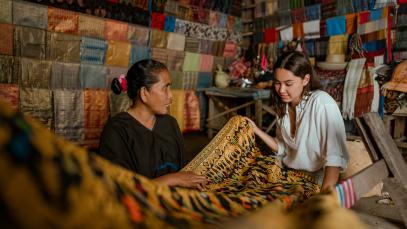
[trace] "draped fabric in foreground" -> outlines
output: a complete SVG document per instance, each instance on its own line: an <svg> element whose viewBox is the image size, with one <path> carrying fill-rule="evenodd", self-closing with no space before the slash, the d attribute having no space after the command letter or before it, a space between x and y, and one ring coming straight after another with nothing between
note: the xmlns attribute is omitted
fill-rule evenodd
<svg viewBox="0 0 407 229"><path fill-rule="evenodd" d="M232 118L209 145L190 163L184 169L206 175L212 182L202 191L165 186L124 169L55 136L38 123L18 113L13 112L0 102L0 188L0 221L24 227L62 227L71 228L84 227L123 228L143 226L157 228L172 227L181 228L214 226L228 219L243 215L266 204L271 208L284 211L292 208L318 190L318 186L310 176L296 170L283 170L276 159L261 155L255 144L253 131L250 125L241 117Z"/></svg>

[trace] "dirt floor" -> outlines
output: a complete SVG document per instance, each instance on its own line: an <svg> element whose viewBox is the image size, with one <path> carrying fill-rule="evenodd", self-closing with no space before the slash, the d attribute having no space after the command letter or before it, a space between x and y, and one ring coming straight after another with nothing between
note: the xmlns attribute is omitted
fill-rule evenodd
<svg viewBox="0 0 407 229"><path fill-rule="evenodd" d="M385 188L379 185L372 190L369 194L369 197L361 198L353 208L363 222L365 222L368 228L407 228L401 222L401 218L391 200L381 193L386 191ZM348 141L348 148L350 153L351 161L349 166L350 168L347 172L349 176L362 169L371 163L366 150L362 142L358 141ZM192 132L184 134L185 146L188 160L190 160L206 146L210 141L205 132Z"/></svg>

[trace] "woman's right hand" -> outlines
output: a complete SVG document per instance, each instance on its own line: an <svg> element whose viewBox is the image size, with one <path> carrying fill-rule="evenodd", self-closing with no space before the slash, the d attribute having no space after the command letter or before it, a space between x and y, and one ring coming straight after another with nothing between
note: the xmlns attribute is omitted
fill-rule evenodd
<svg viewBox="0 0 407 229"><path fill-rule="evenodd" d="M189 188L195 188L199 189L203 186L207 184L208 182L207 178L205 176L199 175L189 171L182 171L180 172L164 175L155 179L157 181L166 184L170 186L177 186Z"/></svg>
<svg viewBox="0 0 407 229"><path fill-rule="evenodd" d="M244 117L245 120L249 122L252 126L255 134L258 134L259 130L260 130L257 126L254 121L247 117Z"/></svg>

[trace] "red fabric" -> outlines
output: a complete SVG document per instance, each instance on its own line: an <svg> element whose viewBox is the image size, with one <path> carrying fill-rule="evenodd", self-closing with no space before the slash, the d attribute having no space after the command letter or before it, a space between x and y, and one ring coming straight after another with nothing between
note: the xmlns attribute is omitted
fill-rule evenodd
<svg viewBox="0 0 407 229"><path fill-rule="evenodd" d="M236 60L229 66L230 76L234 78L239 78L243 76L246 72L248 69L244 62L244 58Z"/></svg>
<svg viewBox="0 0 407 229"><path fill-rule="evenodd" d="M359 18L358 22L359 24L363 24L369 22L370 16L370 11L364 11L359 13Z"/></svg>
<svg viewBox="0 0 407 229"><path fill-rule="evenodd" d="M397 0L398 4L407 4L407 0L398 0L398 2Z"/></svg>
<svg viewBox="0 0 407 229"><path fill-rule="evenodd" d="M155 28L160 30L164 30L165 22L165 15L160 13L152 12L151 21L151 28Z"/></svg>
<svg viewBox="0 0 407 229"><path fill-rule="evenodd" d="M278 41L278 33L276 29L274 28L268 28L270 29L266 29L263 34L263 39L265 43L273 43Z"/></svg>

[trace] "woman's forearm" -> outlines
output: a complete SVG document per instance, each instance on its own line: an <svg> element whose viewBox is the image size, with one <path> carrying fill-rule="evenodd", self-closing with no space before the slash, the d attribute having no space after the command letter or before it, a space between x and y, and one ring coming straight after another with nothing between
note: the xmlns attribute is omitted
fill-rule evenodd
<svg viewBox="0 0 407 229"><path fill-rule="evenodd" d="M339 178L340 168L341 167L326 166L325 169L323 181L321 191L325 190L326 189L331 186L333 187L334 186L337 184Z"/></svg>
<svg viewBox="0 0 407 229"><path fill-rule="evenodd" d="M256 126L254 126L254 131L257 136L274 152L277 152L278 150L278 146L277 142L274 138L270 136L266 133Z"/></svg>

